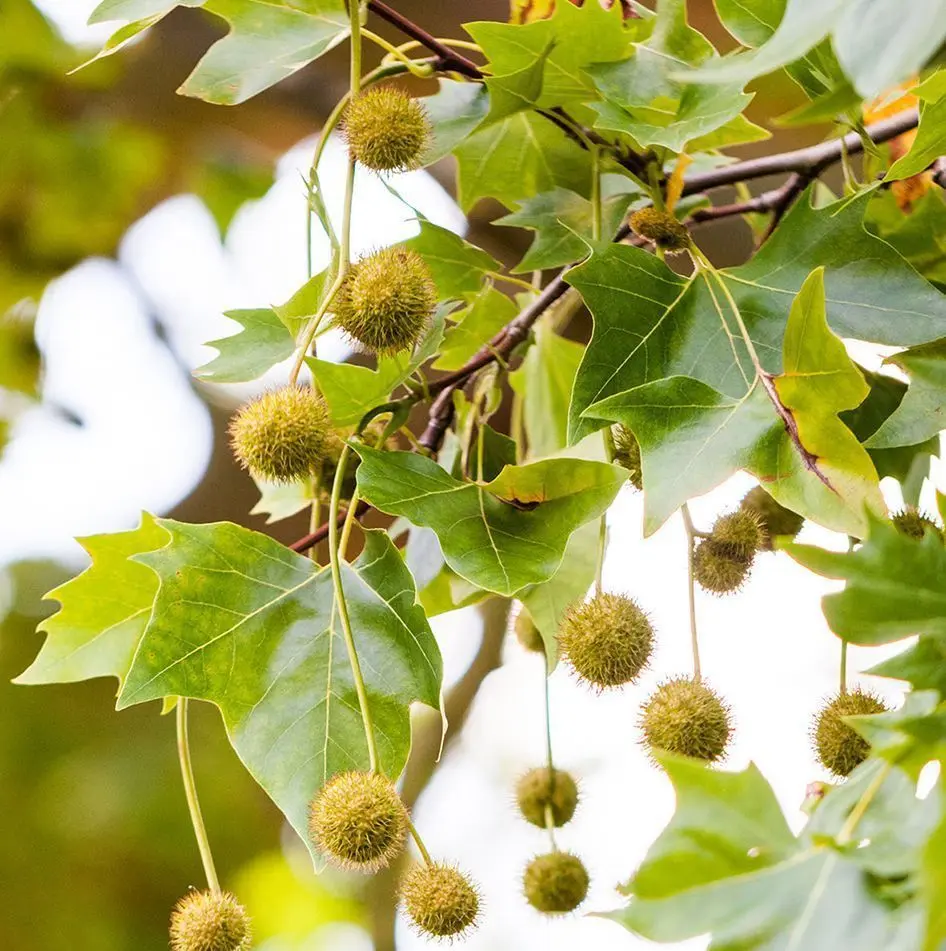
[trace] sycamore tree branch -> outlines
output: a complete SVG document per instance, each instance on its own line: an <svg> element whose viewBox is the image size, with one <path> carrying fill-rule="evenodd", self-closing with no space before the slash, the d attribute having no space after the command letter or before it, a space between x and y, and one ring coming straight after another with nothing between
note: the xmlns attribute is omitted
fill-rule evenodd
<svg viewBox="0 0 946 951"><path fill-rule="evenodd" d="M699 194L721 187L772 175L789 174L788 178L782 186L743 202L696 210L691 217L692 222L699 223L754 212L772 212L777 221L810 182L844 155L864 151L864 141L856 132L846 136L805 148L737 163L693 175L684 184L683 195ZM420 445L431 454L436 453L453 417L453 393L486 367L499 359L507 361L516 348L528 338L530 330L539 318L570 289L566 279L569 268L565 268L507 325L461 368L428 383L424 395L412 397L413 403L425 398L433 398L426 427L419 441ZM917 111L911 110L867 127L866 133L874 144L881 144L914 128L918 121ZM296 551L304 551L323 540L329 534L327 524L289 546ZM626 241L631 233L626 222L613 238L615 242ZM369 6L381 15L379 8L390 9L378 0L370 0ZM371 507L360 502L355 518L361 518Z"/></svg>

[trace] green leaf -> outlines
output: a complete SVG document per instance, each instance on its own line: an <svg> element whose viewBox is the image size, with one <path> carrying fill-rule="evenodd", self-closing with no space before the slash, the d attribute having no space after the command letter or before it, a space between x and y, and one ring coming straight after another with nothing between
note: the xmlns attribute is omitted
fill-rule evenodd
<svg viewBox="0 0 946 951"><path fill-rule="evenodd" d="M48 635L34 663L14 681L20 684L42 684L74 682L98 677L115 676L122 682L126 677L136 649L150 617L159 582L152 571L129 558L134 555L155 550L168 543L168 532L145 512L138 528L132 531L92 536L79 540L92 559L92 564L78 576L47 594L61 603L61 610L40 624L39 629Z"/></svg>
<svg viewBox="0 0 946 951"><path fill-rule="evenodd" d="M119 708L172 695L208 700L220 708L232 743L243 762L305 841L308 804L325 781L339 771L368 768L367 748L352 674L336 616L330 572L268 537L228 523L192 525L161 518L157 523L171 535L170 543L160 551L137 558L161 579L155 609L119 698ZM382 531L368 531L362 556L352 565L343 565L343 580L383 770L396 779L411 747L409 705L416 700L438 708L442 671L439 651L422 610L416 603L413 581L394 545Z"/></svg>
<svg viewBox="0 0 946 951"><path fill-rule="evenodd" d="M203 380L220 383L244 382L257 379L278 363L289 358L295 352L295 343L286 326L271 307L258 309L229 311L224 315L240 325L241 329L235 335L208 342L219 352L215 358L195 371L195 376Z"/></svg>
<svg viewBox="0 0 946 951"><path fill-rule="evenodd" d="M592 406L586 414L623 423L635 433L641 445L643 482L645 487L645 535L653 532L685 501L714 487L740 468L755 474L779 502L811 519L848 534L862 534L864 505L884 512L877 476L868 454L835 414L860 403L868 388L839 340L830 333L825 320L823 274L820 268L812 273L794 301L784 337L784 372L773 381L783 406L792 413L802 445L817 461L818 473L813 472L803 461L758 379L738 398L732 398L694 379L674 376L618 394Z"/></svg>
<svg viewBox="0 0 946 951"><path fill-rule="evenodd" d="M419 223L421 233L403 244L422 256L430 269L441 301L457 298L467 298L478 293L482 287L485 275L499 270L501 266L499 262L486 252L468 242L453 232L422 219Z"/></svg>
<svg viewBox="0 0 946 951"><path fill-rule="evenodd" d="M833 43L839 62L859 93L866 99L878 96L918 72L936 52L946 37L946 0L926 0L919 4L904 4L898 0L848 0L834 29Z"/></svg>
<svg viewBox="0 0 946 951"><path fill-rule="evenodd" d="M521 111L532 109L542 93L545 66L552 47L551 42L532 62L520 69L510 73L485 77L485 83L490 95L490 107L486 123L498 121Z"/></svg>
<svg viewBox="0 0 946 951"><path fill-rule="evenodd" d="M584 351L583 346L558 335L546 322L540 322L534 330L534 341L521 364L510 376L510 384L523 400L523 421L531 455L535 458L549 456L568 446L568 412L576 374Z"/></svg>
<svg viewBox="0 0 946 951"><path fill-rule="evenodd" d="M482 123L489 111L489 92L483 84L440 79L438 93L423 100L431 125L432 132L431 143L424 156L424 165L430 165L451 153Z"/></svg>
<svg viewBox="0 0 946 951"><path fill-rule="evenodd" d="M114 20L138 21L119 31L118 42L115 37L107 46L107 52L114 52L144 27L151 25L177 6L199 6L228 22L229 34L213 45L181 87L179 92L214 103L232 105L242 102L293 74L341 42L349 32L348 13L343 0L202 0L177 0L106 0L92 13L91 22Z"/></svg>
<svg viewBox="0 0 946 951"><path fill-rule="evenodd" d="M811 546L793 544L784 546L793 559L815 573L847 582L843 591L825 596L823 600L824 613L830 627L841 638L855 644L874 645L892 642L917 633L946 636L946 549L938 536L929 532L920 540L901 534L892 524L868 513L869 533L863 544L851 553L830 552Z"/></svg>
<svg viewBox="0 0 946 951"><path fill-rule="evenodd" d="M357 478L363 497L382 512L407 517L414 525L431 528L437 533L447 564L461 577L486 590L510 597L525 586L549 579L559 567L569 536L579 526L603 514L626 479L626 471L608 464L570 459L554 459L505 469L495 480L484 484L456 480L431 460L408 452L380 452L359 445L356 449L362 459Z"/></svg>
<svg viewBox="0 0 946 951"><path fill-rule="evenodd" d="M305 480L288 483L270 483L254 479L260 492L260 499L250 511L250 515L267 515L266 525L295 515L311 505L314 497L312 480Z"/></svg>
<svg viewBox="0 0 946 951"><path fill-rule="evenodd" d="M917 202L913 204L910 214L904 214L891 190L886 190L875 198L869 205L868 220L882 238L895 247L902 256L927 279L941 287L946 285L946 202L940 189L931 189Z"/></svg>
<svg viewBox="0 0 946 951"><path fill-rule="evenodd" d="M789 951L835 951L840 948L856 948L860 951L908 951L915 948L917 921L912 906L884 900L858 862L856 850L845 850L833 843L815 845L793 838L770 788L753 766L739 773L723 773L694 762L659 757L674 784L678 806L672 819L625 890L633 897L628 907L609 916L643 937L662 942L680 941L710 932L712 948L721 951ZM875 810L869 808L862 822L874 821Z"/></svg>
<svg viewBox="0 0 946 951"><path fill-rule="evenodd" d="M704 63L699 69L685 75L692 82L743 83L800 59L830 33L839 18L848 0L789 0L776 30L761 46L751 51ZM766 22L770 19L774 7L766 3ZM768 26L757 25L758 35Z"/></svg>
<svg viewBox="0 0 946 951"><path fill-rule="evenodd" d="M462 366L487 342L501 329L516 316L517 308L513 301L490 284L486 284L465 309L457 315L457 322L445 333L440 355L433 367L442 370L455 370Z"/></svg>
<svg viewBox="0 0 946 951"><path fill-rule="evenodd" d="M946 865L943 861L943 856L946 852L946 810L934 834L930 836L925 846L921 868L921 894L926 914L926 929L923 951L939 951L946 940ZM941 789L938 796L942 797Z"/></svg>
<svg viewBox="0 0 946 951"><path fill-rule="evenodd" d="M676 73L715 57L714 49L703 36L687 25L685 0L661 0L653 33L647 41L636 46L634 56L617 63L599 63L586 70L606 102L590 106L599 114L594 127L629 135L641 147L661 146L675 152L682 152L690 142L713 133L739 117L753 97L742 92L742 85L695 85L675 78ZM738 128L745 133L757 128L744 119ZM729 135L728 141L738 140L738 136Z"/></svg>
<svg viewBox="0 0 946 951"><path fill-rule="evenodd" d="M528 611L544 642L548 669L553 671L559 659L558 632L566 610L575 602L584 599L595 578L599 540L599 525L594 522L588 522L573 532L567 544L561 565L548 581L528 586L519 592L518 597Z"/></svg>
<svg viewBox="0 0 946 951"><path fill-rule="evenodd" d="M866 672L872 675L907 681L916 690L936 690L946 699L946 639L922 634L913 646L889 659L871 668Z"/></svg>
<svg viewBox="0 0 946 951"><path fill-rule="evenodd" d="M771 375L780 372L782 343L791 300L814 268L824 266L828 322L836 335L893 346L914 346L941 338L946 330L946 297L923 279L886 243L863 230L864 199L836 203L816 210L805 198L793 208L771 238L747 264L720 272L744 319L763 366ZM580 291L594 318L594 331L576 378L568 434L574 442L596 426L581 414L590 406L613 394L675 375L693 377L735 400L744 397L752 368L720 290L702 277L682 278L642 249L614 245L595 253L588 261L569 272L568 280Z"/></svg>
<svg viewBox="0 0 946 951"><path fill-rule="evenodd" d="M284 304L273 307L273 311L286 327L294 338L298 339L311 318L317 313L325 295L329 291L331 273L328 268L307 280Z"/></svg>
<svg viewBox="0 0 946 951"><path fill-rule="evenodd" d="M784 15L786 0L756 0L748 4L743 0L714 0L716 10L721 22L728 32L744 46L754 48L762 45L770 38L777 28Z"/></svg>
<svg viewBox="0 0 946 951"><path fill-rule="evenodd" d="M538 270L562 267L586 256L593 240L593 210L591 202L582 196L566 189L557 188L552 191L525 198L517 211L492 222L496 225L529 229L535 232L535 238L530 248L514 270L515 273L528 273ZM604 191L602 233L612 236L618 229L632 199L634 186L621 176L605 176L602 183Z"/></svg>
<svg viewBox="0 0 946 951"><path fill-rule="evenodd" d="M519 25L487 21L467 24L464 28L482 48L494 76L502 76L527 70L547 52L547 60L538 105L543 108L582 103L594 97L594 88L582 71L593 63L624 59L632 49L632 44L648 27L644 20L624 20L619 3L606 10L599 4L575 5L562 3L556 4L552 16L526 25Z"/></svg>
<svg viewBox="0 0 946 951"><path fill-rule="evenodd" d="M534 113L518 113L502 121L478 130L453 149L458 165L458 200L462 209L468 212L480 198L495 198L509 208L529 196L560 187L588 194L591 182L591 164L589 154L550 121Z"/></svg>
<svg viewBox="0 0 946 951"><path fill-rule="evenodd" d="M879 449L915 445L935 436L946 427L946 342L937 342L898 353L886 360L902 369L910 378L910 384L900 404L868 441L868 446Z"/></svg>
<svg viewBox="0 0 946 951"><path fill-rule="evenodd" d="M908 153L893 164L885 179L889 181L903 179L921 173L946 151L946 95L936 101L924 103L921 108L920 122L916 137ZM942 3L943 17L946 18L946 0Z"/></svg>

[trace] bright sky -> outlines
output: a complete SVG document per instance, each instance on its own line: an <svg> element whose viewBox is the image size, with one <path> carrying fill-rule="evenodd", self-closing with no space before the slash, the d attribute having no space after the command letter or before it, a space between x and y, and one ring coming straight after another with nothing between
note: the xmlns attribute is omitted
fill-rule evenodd
<svg viewBox="0 0 946 951"><path fill-rule="evenodd" d="M193 391L188 372L213 356L203 343L237 329L221 315L228 308L261 306L285 300L305 280L303 171L312 152L308 141L286 155L271 193L241 212L222 248L209 215L195 197L179 196L158 207L129 231L116 262L89 261L56 282L43 299L38 329L47 364L46 406L24 419L0 468L0 565L21 557L78 558L72 536L131 527L142 508L165 513L199 482L209 458L209 413ZM684 533L678 517L645 543L640 537L641 497L627 489L612 509L605 587L636 596L653 618L660 644L653 669L638 686L596 697L560 669L551 679L554 741L558 763L580 776L583 796L576 819L559 834L560 845L578 851L591 869L593 884L588 909L607 910L621 903L612 887L629 876L673 807L667 781L648 763L637 744L636 710L661 678L690 668ZM610 922L575 916L550 923L530 910L520 895L519 876L526 859L546 846L545 835L517 818L511 788L521 771L544 760L542 665L511 642L505 667L488 679L458 747L447 757L415 815L431 850L470 869L485 889L484 926L463 946L472 951L519 951L527 949L621 951L646 946ZM812 711L836 688L839 643L825 627L818 600L830 586L779 555L764 555L743 593L731 599L698 598L704 674L732 705L738 732L728 766L741 767L752 757L773 784L790 819L797 827L806 783L826 776L812 762L807 733ZM360 180L354 216L354 247L405 238L416 230L409 211L371 177ZM464 221L448 196L426 173L412 173L395 181L404 196L437 222L462 232ZM471 615L437 623L449 670L459 673L471 653ZM71 38L96 42L102 33L83 31L92 0L41 0ZM734 505L752 482L740 476L692 506L698 523L707 527L716 514ZM338 145L327 153L326 192L341 194L342 156ZM885 652L853 649L850 665L854 671L878 662ZM155 307L175 355L157 338L143 302ZM803 539L841 548L844 539L809 527ZM76 429L48 408L49 402L73 410L87 425ZM401 923L398 942L401 949L428 947ZM348 932L332 940L333 951L365 946ZM235 402L257 387L230 388L221 398ZM895 685L878 680L871 685L896 701ZM326 263L327 247L319 245L316 266Z"/></svg>

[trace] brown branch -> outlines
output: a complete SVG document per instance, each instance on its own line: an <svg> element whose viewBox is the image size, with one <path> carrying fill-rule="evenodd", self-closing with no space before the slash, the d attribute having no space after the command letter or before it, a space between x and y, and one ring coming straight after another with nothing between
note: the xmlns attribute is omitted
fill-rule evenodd
<svg viewBox="0 0 946 951"><path fill-rule="evenodd" d="M430 33L380 0L369 0L368 9L412 39L418 42L435 54L438 60L437 67L440 71L452 71L473 79L483 79L484 75L481 69L469 59L438 40Z"/></svg>
<svg viewBox="0 0 946 951"><path fill-rule="evenodd" d="M752 159L696 174L686 180L683 191L684 196L771 175L798 173L812 180L829 166L840 160L844 150L851 155L864 151L864 143L860 135L855 132L843 137L793 151ZM909 110L867 127L866 132L874 144L881 144L915 128L918 122L917 110Z"/></svg>

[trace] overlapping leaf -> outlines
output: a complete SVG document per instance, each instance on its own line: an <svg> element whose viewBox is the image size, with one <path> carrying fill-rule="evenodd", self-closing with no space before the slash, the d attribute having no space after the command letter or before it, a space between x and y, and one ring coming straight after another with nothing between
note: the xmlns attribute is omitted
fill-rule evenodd
<svg viewBox="0 0 946 951"><path fill-rule="evenodd" d="M228 35L213 45L181 87L180 92L215 103L230 105L240 103L295 73L342 41L348 33L349 22L345 0L178 0L104 0L93 12L90 23L118 20L130 21L106 44L105 53L114 52L143 30L155 23L177 6L201 7L227 21L230 28Z"/></svg>
<svg viewBox="0 0 946 951"><path fill-rule="evenodd" d="M610 916L638 934L658 942L680 941L710 932L712 949L833 951L849 947L869 951L907 951L916 947L921 928L919 909L911 902L886 896L865 872L866 857L831 841L839 835L849 809L822 823L818 838L793 838L772 791L753 765L739 773L720 773L695 762L660 756L678 794L676 813L625 890L632 897L628 907ZM916 799L899 799L899 808L884 815L879 807L868 811L861 821L892 838ZM872 772L863 779L854 774L852 786L872 779ZM820 809L827 807L836 793L831 792Z"/></svg>
<svg viewBox="0 0 946 951"><path fill-rule="evenodd" d="M290 357L295 349L295 343L286 326L271 307L245 310L228 311L225 315L240 325L242 329L230 336L208 342L208 346L214 347L219 353L215 358L194 372L199 379L220 383L244 382L257 379L278 363Z"/></svg>
<svg viewBox="0 0 946 951"><path fill-rule="evenodd" d="M149 515L144 513L140 526L133 531L93 536L80 540L93 562L84 572L49 593L48 597L60 601L61 609L40 624L39 629L48 635L34 663L15 680L21 684L40 684L70 682L105 676L116 676L121 683L127 674L142 634L147 626L158 589L158 580L150 569L129 559L134 555L155 550L168 542L169 534Z"/></svg>
<svg viewBox="0 0 946 951"><path fill-rule="evenodd" d="M600 59L587 72L604 101L590 104L597 114L595 126L600 129L628 134L640 147L661 146L680 153L689 144L692 151L764 137L768 134L741 116L752 97L742 92L742 85L700 85L678 81L673 74L714 57L715 52L707 39L687 25L685 0L661 0L653 32L647 41L637 45L633 55L619 62L605 63ZM704 138L730 125L728 132L710 141Z"/></svg>
<svg viewBox="0 0 946 951"><path fill-rule="evenodd" d="M895 346L914 346L946 336L946 297L916 273L888 244L863 229L864 199L814 209L805 198L796 205L771 238L748 264L720 272L743 317L765 370L776 375L781 369L781 345L792 299L814 267L824 266L828 322L837 335ZM684 279L644 250L616 245L598 252L569 274L569 280L581 292L594 317L594 331L576 379L570 415L570 438L574 441L596 427L580 416L589 406L613 394L675 375L690 376L737 400L744 395L753 370L720 291L701 276Z"/></svg>
<svg viewBox="0 0 946 951"><path fill-rule="evenodd" d="M848 534L864 533L863 507L884 511L876 471L866 451L836 415L859 404L868 388L839 340L830 333L825 320L823 274L819 268L806 281L793 304L785 335L783 373L773 379L780 403L790 413L805 456L789 435L760 379L753 380L740 398L732 398L690 377L672 377L631 389L593 405L586 414L623 423L635 433L641 446L645 501L645 534L656 530L685 500L713 488L739 468L754 473L778 501L814 520Z"/></svg>
<svg viewBox="0 0 946 951"><path fill-rule="evenodd" d="M946 637L946 551L939 537L929 532L920 540L902 534L890 523L868 514L869 532L864 544L851 553L830 552L816 547L796 544L785 546L792 557L810 570L827 577L845 580L844 591L824 596L823 604L825 616L832 630L842 638L853 643L872 645L886 643L919 633Z"/></svg>
<svg viewBox="0 0 946 951"><path fill-rule="evenodd" d="M500 264L488 253L466 241L462 237L447 229L423 219L419 221L420 234L404 243L406 247L421 255L430 269L440 300L445 301L455 298L465 298L475 294L481 289L486 273L500 270Z"/></svg>
<svg viewBox="0 0 946 951"><path fill-rule="evenodd" d="M246 766L305 840L308 803L327 778L342 770L368 768L367 748L352 674L338 622L330 573L264 535L227 523L194 526L162 518L157 522L171 538L166 548L136 558L161 580L153 616L142 639L119 698L119 708L168 696L183 696L211 701L220 708L232 743ZM355 564L343 567L343 580L382 766L391 777L400 774L410 747L409 704L416 700L438 707L442 671L439 651L422 610L416 603L413 581L395 547L383 532L367 532L364 552Z"/></svg>
<svg viewBox="0 0 946 951"><path fill-rule="evenodd" d="M456 323L445 333L440 355L434 365L436 369L457 370L500 330L516 316L517 308L513 301L488 283L471 301L467 308L456 315Z"/></svg>
<svg viewBox="0 0 946 951"><path fill-rule="evenodd" d="M571 533L606 510L626 478L625 470L608 464L572 459L553 459L522 466L509 466L490 483L463 482L452 477L432 460L406 452L380 452L359 446L357 450L362 459L357 478L363 497L381 511L406 517L413 524L435 530L447 563L458 575L491 592L511 596L527 585L548 580L558 568Z"/></svg>
<svg viewBox="0 0 946 951"><path fill-rule="evenodd" d="M586 102L595 96L594 87L582 70L590 64L624 59L631 51L633 42L642 37L649 28L649 22L640 19L624 22L620 3L607 10L600 4L577 5L556 3L552 16L526 25L486 22L466 24L466 29L483 50L489 61L490 69L495 76L502 77L529 70L543 55L547 56L543 79L532 100L543 108Z"/></svg>

